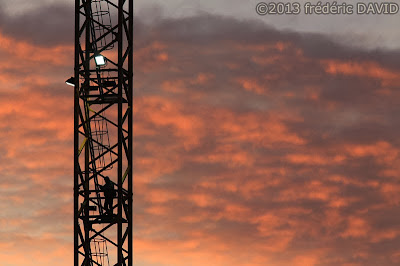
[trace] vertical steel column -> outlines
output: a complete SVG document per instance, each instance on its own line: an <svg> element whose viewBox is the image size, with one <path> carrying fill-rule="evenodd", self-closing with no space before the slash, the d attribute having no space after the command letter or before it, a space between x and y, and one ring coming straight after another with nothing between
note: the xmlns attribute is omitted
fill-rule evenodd
<svg viewBox="0 0 400 266"><path fill-rule="evenodd" d="M117 37L118 49L118 154L122 154L122 142L123 138L122 133L122 100L123 78L123 60L122 56L123 50L122 42L123 18L123 8L122 10L124 0L118 0L118 33ZM122 163L122 157L119 157L118 160L118 218L118 239L122 239ZM122 266L123 257L122 256L122 240L118 244L118 266Z"/></svg>
<svg viewBox="0 0 400 266"><path fill-rule="evenodd" d="M128 102L128 110L129 108L128 117L128 128L133 130L133 16L134 12L133 7L133 0L130 0L129 7L129 14L132 14L129 16L128 29L128 43L130 43L128 58L128 96L127 94ZM132 254L128 259L128 264L129 266L133 265L133 168L132 163L128 169L128 224L132 226L128 226L128 253ZM133 141L128 141L128 161L133 163Z"/></svg>
<svg viewBox="0 0 400 266"><path fill-rule="evenodd" d="M78 156L79 148L79 89L80 91L79 85L80 85L76 78L75 78L74 95L74 188L73 186L74 192L74 266L79 266L79 256L78 252L79 240L78 242L79 235L78 231L79 231L78 217L79 215L77 211L79 207L79 186L78 188L79 182L78 178L79 170L79 154ZM75 0L75 32L74 41L75 43L74 48L75 52L74 59L74 77L78 77L79 77L79 40L80 18L78 11L79 10L80 0Z"/></svg>

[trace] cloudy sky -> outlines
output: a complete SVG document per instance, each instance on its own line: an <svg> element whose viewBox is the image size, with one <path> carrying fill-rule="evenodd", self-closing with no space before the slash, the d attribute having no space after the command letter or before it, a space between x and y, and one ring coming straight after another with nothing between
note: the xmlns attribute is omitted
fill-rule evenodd
<svg viewBox="0 0 400 266"><path fill-rule="evenodd" d="M398 137L400 128L400 34L398 30L400 15L336 16L298 16L260 17L255 12L256 1L167 1L142 1L135 3L134 182L134 260L136 266L240 266L353 266L400 265L400 141ZM73 190L73 91L63 82L73 74L73 1L49 0L23 1L0 0L0 264L5 266L72 265L73 251Z"/></svg>

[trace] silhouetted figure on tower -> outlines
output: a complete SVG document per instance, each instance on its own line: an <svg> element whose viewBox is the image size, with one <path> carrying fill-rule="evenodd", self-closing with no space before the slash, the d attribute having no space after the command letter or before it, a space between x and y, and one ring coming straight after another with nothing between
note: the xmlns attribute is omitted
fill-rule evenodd
<svg viewBox="0 0 400 266"><path fill-rule="evenodd" d="M106 213L112 214L113 200L116 195L116 191L115 191L113 183L110 180L108 176L106 176L105 178L104 176L105 183L104 185L100 185L102 191L103 191L105 199L104 209L106 210Z"/></svg>

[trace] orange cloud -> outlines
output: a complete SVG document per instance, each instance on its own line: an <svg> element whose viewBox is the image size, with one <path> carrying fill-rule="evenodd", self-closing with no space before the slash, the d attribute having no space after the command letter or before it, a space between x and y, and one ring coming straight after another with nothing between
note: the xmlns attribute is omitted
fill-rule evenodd
<svg viewBox="0 0 400 266"><path fill-rule="evenodd" d="M345 238L352 237L354 238L365 237L368 235L370 228L369 224L366 220L359 217L352 216L347 219L347 228L342 234L341 232L341 236Z"/></svg>
<svg viewBox="0 0 400 266"><path fill-rule="evenodd" d="M340 75L338 74L355 76L372 78L381 80L384 86L395 86L399 81L399 73L395 71L386 68L374 62L357 62L349 61L345 62L336 60L323 60L322 64L326 72L333 75Z"/></svg>
<svg viewBox="0 0 400 266"><path fill-rule="evenodd" d="M17 41L0 33L0 50L5 51L15 58L14 64L21 61L25 64L38 63L47 64L51 64L57 66L65 66L66 62L70 62L71 55L73 54L73 46L60 46L48 48L45 48L33 45L27 42ZM0 64L0 68L6 64L4 61Z"/></svg>

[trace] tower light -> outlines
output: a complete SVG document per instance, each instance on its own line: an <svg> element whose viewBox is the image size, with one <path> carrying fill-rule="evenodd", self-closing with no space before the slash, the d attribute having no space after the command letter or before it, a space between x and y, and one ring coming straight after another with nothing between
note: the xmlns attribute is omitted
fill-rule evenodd
<svg viewBox="0 0 400 266"><path fill-rule="evenodd" d="M100 67L106 65L106 59L103 55L99 54L94 57L96 65Z"/></svg>
<svg viewBox="0 0 400 266"><path fill-rule="evenodd" d="M75 87L75 78L73 77L70 78L65 81L65 82L67 85Z"/></svg>

